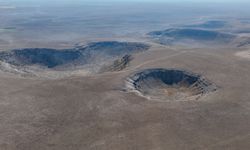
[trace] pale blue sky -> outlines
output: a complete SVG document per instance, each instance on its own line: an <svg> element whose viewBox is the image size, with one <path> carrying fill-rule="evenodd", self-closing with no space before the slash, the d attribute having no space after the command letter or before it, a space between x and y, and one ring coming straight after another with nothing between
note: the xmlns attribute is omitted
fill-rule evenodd
<svg viewBox="0 0 250 150"><path fill-rule="evenodd" d="M250 0L0 0L0 3L3 2L13 1L18 2L26 1L33 2L43 2L47 1L51 3L55 1L59 1L72 2L92 2L96 1L101 2L200 2L198 3L207 2L226 2L224 3L231 2L237 3L244 2L250 2Z"/></svg>
<svg viewBox="0 0 250 150"><path fill-rule="evenodd" d="M115 1L119 2L117 1L130 2L134 2L138 1L143 2L147 1L150 2L178 2L176 1L181 2L187 2L185 1L192 2L213 2L211 1L218 2L236 2L236 0L63 0L66 1L104 1L102 2L109 1ZM237 0L237 2L247 2L250 0ZM38 0L30 0L33 1L40 1ZM52 1L54 0L50 0L48 1Z"/></svg>
<svg viewBox="0 0 250 150"><path fill-rule="evenodd" d="M152 3L156 3L154 4L161 3L176 3L180 4L191 3L196 3L203 4L210 3L223 4L228 4L232 6L248 6L248 2L250 5L250 0L0 0L0 6L3 5L16 5L14 4L20 5L44 5L42 4L49 5L75 5L88 4L86 3L93 4L106 4L104 3L114 4L123 2L128 3Z"/></svg>

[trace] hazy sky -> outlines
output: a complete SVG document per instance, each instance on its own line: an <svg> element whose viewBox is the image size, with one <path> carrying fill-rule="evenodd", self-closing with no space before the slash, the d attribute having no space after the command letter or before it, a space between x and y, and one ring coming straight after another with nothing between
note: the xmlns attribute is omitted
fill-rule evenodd
<svg viewBox="0 0 250 150"><path fill-rule="evenodd" d="M0 0L0 6L9 5L26 5L24 6L31 5L58 5L62 6L69 5L77 5L96 4L108 4L127 3L131 4L136 3L155 3L153 4L162 3L171 3L184 4L197 3L202 5L203 4L209 3L212 4L221 4L226 7L226 4L237 7L242 6L247 6L249 5L244 3L249 3L250 5L250 0Z"/></svg>
<svg viewBox="0 0 250 150"><path fill-rule="evenodd" d="M161 2L178 2L176 1L182 2L186 2L184 1L189 2L213 2L211 1L218 2L227 2L232 1L230 2L235 2L236 0L97 0L100 1L119 1L130 2L134 2L138 1L143 2L147 1L150 2L158 2L156 1ZM239 2L247 2L250 0L237 0L238 3ZM80 1L86 1L84 0L77 0Z"/></svg>
<svg viewBox="0 0 250 150"><path fill-rule="evenodd" d="M100 2L200 2L198 3L207 2L222 2L226 3L231 2L237 3L244 2L249 2L250 0L0 0L0 4L2 2L23 2L27 1L32 2L38 2L38 3L47 1L48 2L52 3L56 1L56 2L61 1L70 2L68 3L75 2L95 2L93 1Z"/></svg>

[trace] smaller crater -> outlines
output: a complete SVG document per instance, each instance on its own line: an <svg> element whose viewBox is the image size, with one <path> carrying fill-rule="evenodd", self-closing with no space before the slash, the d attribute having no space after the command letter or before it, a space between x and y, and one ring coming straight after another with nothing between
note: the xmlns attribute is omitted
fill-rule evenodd
<svg viewBox="0 0 250 150"><path fill-rule="evenodd" d="M164 69L160 68L158 69L148 69L141 72L137 73L129 78L127 82L127 88L139 94L140 95L152 100L167 101L181 101L196 100L205 95L211 92L216 91L217 87L213 84L201 76L196 74L181 70L169 69Z"/></svg>

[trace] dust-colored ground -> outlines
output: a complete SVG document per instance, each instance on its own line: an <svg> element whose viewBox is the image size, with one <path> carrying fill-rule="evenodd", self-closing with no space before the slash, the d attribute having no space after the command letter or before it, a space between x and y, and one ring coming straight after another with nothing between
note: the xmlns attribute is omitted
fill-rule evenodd
<svg viewBox="0 0 250 150"><path fill-rule="evenodd" d="M208 150L235 149L248 150L250 146L249 140L250 138L250 105L249 98L250 80L249 73L250 63L247 61L242 61L232 58L236 57L233 51L226 49L216 53L214 50L205 49L172 49L161 46L154 46L148 51L135 55L129 67L123 71L107 73L87 77L81 76L69 77L56 80L20 78L13 76L5 76L3 73L0 78L1 97L0 106L1 114L0 135L0 148L4 150L75 150L79 149L90 150L108 150L112 149L123 150L135 149L152 150L162 150L169 149L173 150L186 149L201 149ZM221 87L217 91L206 96L197 101L185 101L181 102L173 101L166 102L152 101L124 90L126 78L136 71L148 68L156 68L154 67L175 68L186 69L203 75L208 79Z"/></svg>
<svg viewBox="0 0 250 150"><path fill-rule="evenodd" d="M224 3L206 4L202 8L200 3L190 4L144 4L100 5L81 5L69 6L62 3L48 5L59 5L49 7L45 4L22 4L16 6L7 0L0 8L0 50L4 51L22 48L47 48L66 49L78 44L94 41L107 41L111 40L120 41L144 42L153 46L148 50L140 53L132 54L132 59L123 64L118 58L118 68L106 69L102 74L90 74L84 70L69 71L39 70L30 73L5 63L0 63L0 150L250 150L250 61L235 54L237 52L242 56L248 56L249 52L238 52L247 47L249 41L244 41L241 48L236 47L242 39L237 36L249 36L250 23L248 15L250 5L234 5L226 7ZM136 73L148 68L161 68L183 70L199 74L218 87L216 91L206 94L197 100L181 101L159 101L155 99L150 99L126 89L127 78ZM224 19L230 23L223 28L216 28L215 30L237 35L236 43L228 43L218 46L213 43L204 44L196 41L179 45L159 45L145 35L149 32L187 25L191 25L209 20L215 20ZM204 28L211 25L207 24L197 25Z"/></svg>

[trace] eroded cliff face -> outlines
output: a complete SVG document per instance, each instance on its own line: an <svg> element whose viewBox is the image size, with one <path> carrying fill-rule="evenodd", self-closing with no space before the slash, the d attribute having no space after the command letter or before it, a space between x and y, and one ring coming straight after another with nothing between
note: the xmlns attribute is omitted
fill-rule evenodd
<svg viewBox="0 0 250 150"><path fill-rule="evenodd" d="M121 58L117 59L110 64L106 66L104 66L101 70L100 68L100 72L107 72L111 71L112 72L116 71L120 71L124 69L129 65L130 61L132 61L133 58L132 55L126 55Z"/></svg>

